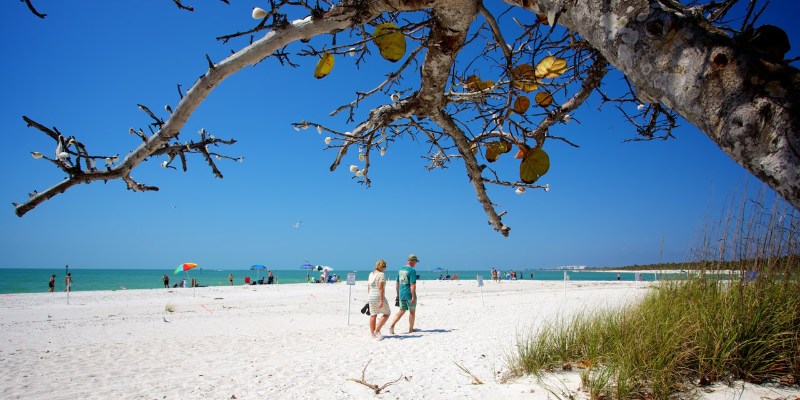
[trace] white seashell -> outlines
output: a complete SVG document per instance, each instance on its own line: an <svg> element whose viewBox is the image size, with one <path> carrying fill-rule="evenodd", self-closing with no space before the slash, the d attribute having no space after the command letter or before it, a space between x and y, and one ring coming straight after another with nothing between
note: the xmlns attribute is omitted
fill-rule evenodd
<svg viewBox="0 0 800 400"><path fill-rule="evenodd" d="M252 10L252 18L255 19L262 19L267 16L267 12L263 9L259 7L254 7Z"/></svg>

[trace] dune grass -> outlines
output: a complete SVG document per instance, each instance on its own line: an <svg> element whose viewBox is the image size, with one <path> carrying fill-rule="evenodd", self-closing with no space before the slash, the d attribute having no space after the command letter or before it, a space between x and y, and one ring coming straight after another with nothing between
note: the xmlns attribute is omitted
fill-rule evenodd
<svg viewBox="0 0 800 400"><path fill-rule="evenodd" d="M797 211L786 207L774 207L766 213L761 202L755 208L738 214L715 228L725 237L706 235L706 253L717 257L706 262L705 270L718 272L714 266L731 264L730 252L739 253L735 263L741 268L720 280L719 275L702 273L685 280L661 281L638 303L620 309L580 313L570 318L549 322L536 331L518 338L516 346L506 361L509 368L514 374L537 374L561 369L564 363L582 365L581 378L592 399L667 398L694 385L719 381L744 380L756 383L771 381L797 382L800 372L800 294ZM708 243L716 243L720 247L712 248ZM730 229L738 230L733 236Z"/></svg>

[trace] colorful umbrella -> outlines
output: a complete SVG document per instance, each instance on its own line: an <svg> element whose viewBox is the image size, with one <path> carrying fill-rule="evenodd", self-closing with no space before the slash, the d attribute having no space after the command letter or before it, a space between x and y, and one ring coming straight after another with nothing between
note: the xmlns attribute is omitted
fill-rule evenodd
<svg viewBox="0 0 800 400"><path fill-rule="evenodd" d="M188 270L195 268L198 265L195 263L184 263L180 265L175 269L174 274L177 274L182 271L186 273L187 281L187 282L191 282L189 278ZM192 295L196 296L196 289L195 288ZM194 284L193 287L194 289Z"/></svg>
<svg viewBox="0 0 800 400"><path fill-rule="evenodd" d="M183 271L187 271L196 267L197 267L198 264L194 263L184 263L180 265L175 269L174 274L178 274L178 273Z"/></svg>
<svg viewBox="0 0 800 400"><path fill-rule="evenodd" d="M314 267L314 265L308 263L301 265L300 269L313 269Z"/></svg>

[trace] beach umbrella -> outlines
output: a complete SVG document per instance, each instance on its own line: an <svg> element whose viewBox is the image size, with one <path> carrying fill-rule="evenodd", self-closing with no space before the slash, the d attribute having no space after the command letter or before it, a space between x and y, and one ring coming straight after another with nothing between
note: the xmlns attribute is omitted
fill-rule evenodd
<svg viewBox="0 0 800 400"><path fill-rule="evenodd" d="M198 266L197 265L196 263L184 263L180 265L175 269L174 274L177 274L181 272L185 272L187 277L187 282L190 282L188 271ZM193 295L196 295L196 288L194 293L193 291Z"/></svg>
<svg viewBox="0 0 800 400"><path fill-rule="evenodd" d="M258 279L258 274L259 270L263 270L267 268L263 265L257 264L256 265L252 265L250 268L250 270L255 270L256 272L256 282Z"/></svg>
<svg viewBox="0 0 800 400"><path fill-rule="evenodd" d="M449 274L449 270L441 267L436 267L435 269L434 267L432 271L437 272L445 271L445 275L447 275Z"/></svg>
<svg viewBox="0 0 800 400"><path fill-rule="evenodd" d="M300 269L313 269L314 267L314 265L308 263L301 265Z"/></svg>

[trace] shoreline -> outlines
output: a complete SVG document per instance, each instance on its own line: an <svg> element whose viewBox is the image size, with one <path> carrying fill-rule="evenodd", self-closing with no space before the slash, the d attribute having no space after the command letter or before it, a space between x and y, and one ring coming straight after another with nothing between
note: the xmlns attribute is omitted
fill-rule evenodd
<svg viewBox="0 0 800 400"><path fill-rule="evenodd" d="M513 350L517 337L554 318L566 318L580 311L622 306L640 300L652 285L648 282L570 281L542 281L486 282L482 289L473 281L419 281L419 304L416 323L419 333L390 335L385 327L383 342L370 338L367 317L358 312L366 300L366 282L359 281L356 286L296 284L245 286L216 286L191 289L145 289L73 292L67 305L65 293L34 293L0 296L0 368L6 372L0 379L0 397L32 399L72 398L175 399L211 398L215 399L308 398L331 399L466 398L547 399L550 389L566 388L580 399L589 398L580 389L579 372L547 374L542 381L529 375L502 383L505 357ZM776 388L747 387L742 399L753 400L783 392ZM400 379L375 396L370 388L351 380L363 378L367 382L380 385ZM721 399L727 389L723 387L701 395L702 399ZM459 364L485 383L476 386ZM405 317L397 327L398 334L407 328ZM394 286L388 286L386 298L394 298ZM800 397L800 390L786 392Z"/></svg>

